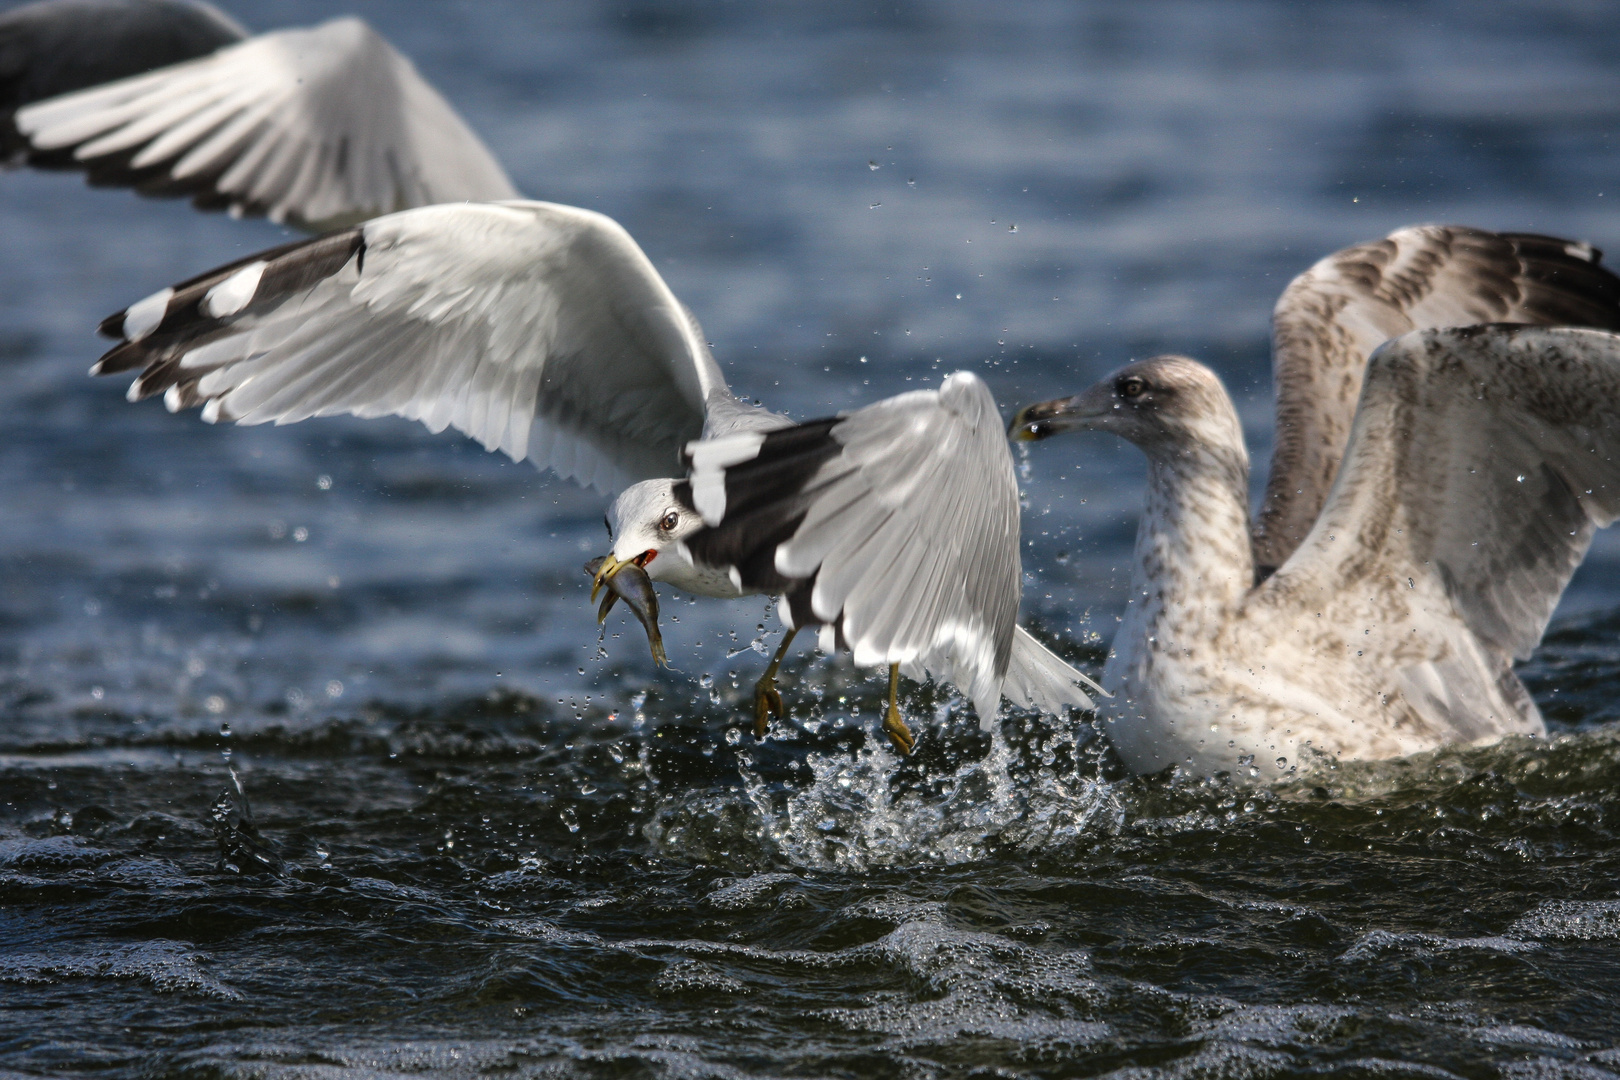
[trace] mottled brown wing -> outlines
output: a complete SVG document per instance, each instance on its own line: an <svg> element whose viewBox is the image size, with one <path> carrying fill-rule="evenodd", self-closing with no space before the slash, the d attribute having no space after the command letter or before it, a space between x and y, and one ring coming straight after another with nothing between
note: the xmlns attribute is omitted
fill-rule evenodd
<svg viewBox="0 0 1620 1080"><path fill-rule="evenodd" d="M1368 358L1385 341L1412 331L1493 323L1512 323L1620 329L1620 279L1600 265L1601 252L1587 244L1531 234L1495 233L1459 226L1422 226L1399 229L1384 239L1347 248L1318 262L1286 287L1273 313L1273 351L1277 406L1276 438L1265 498L1253 535L1257 574L1262 580L1285 562L1313 526L1338 471L1360 397Z"/></svg>
<svg viewBox="0 0 1620 1080"><path fill-rule="evenodd" d="M1620 518L1620 334L1588 329L1486 326L1414 333L1381 347L1368 366L1367 385L1342 468L1314 528L1293 556L1255 596L1263 603L1291 608L1300 624L1357 607L1388 613L1366 629L1367 649L1445 640L1441 624L1459 623L1502 663L1529 657L1596 531Z"/></svg>

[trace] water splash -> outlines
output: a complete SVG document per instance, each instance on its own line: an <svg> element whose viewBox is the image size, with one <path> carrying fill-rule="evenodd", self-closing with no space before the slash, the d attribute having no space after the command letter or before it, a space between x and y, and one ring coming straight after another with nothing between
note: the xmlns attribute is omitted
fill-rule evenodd
<svg viewBox="0 0 1620 1080"><path fill-rule="evenodd" d="M1098 775L1100 746L1088 726L1018 714L983 734L962 699L952 696L935 706L926 742L913 760L900 757L882 738L868 737L853 750L837 746L804 754L799 781L785 784L776 769L767 767L759 750L739 740L735 745L739 790L670 793L659 801L642 831L655 849L672 858L729 859L746 852L765 863L821 870L858 870L925 863L957 864L982 859L1008 847L1037 852L1078 838L1104 835L1120 825L1122 810L1113 786ZM813 735L866 727L856 713L838 713L805 725Z"/></svg>

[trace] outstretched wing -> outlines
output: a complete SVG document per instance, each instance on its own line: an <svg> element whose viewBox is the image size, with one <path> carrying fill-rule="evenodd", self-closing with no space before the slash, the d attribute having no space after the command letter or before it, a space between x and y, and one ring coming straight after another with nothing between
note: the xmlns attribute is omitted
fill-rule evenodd
<svg viewBox="0 0 1620 1080"><path fill-rule="evenodd" d="M1254 596L1257 602L1294 613L1303 627L1315 617L1366 630L1356 640L1396 664L1457 660L1461 654L1421 656L1413 652L1427 642L1464 641L1446 628L1461 627L1501 668L1530 655L1595 530L1620 516L1620 334L1586 329L1487 326L1411 333L1385 345L1373 356L1343 466L1316 524L1298 550Z"/></svg>
<svg viewBox="0 0 1620 1080"><path fill-rule="evenodd" d="M697 326L629 235L615 221L590 211L538 202L437 205L377 218L358 227L261 253L154 294L103 322L102 332L123 339L91 370L97 375L142 368L130 391L131 401L162 392L171 411L202 404L205 420L288 423L325 415L400 416L419 420L436 432L451 425L485 445L611 492L640 479L678 475L681 447L703 433L706 401L731 398Z"/></svg>
<svg viewBox="0 0 1620 1080"><path fill-rule="evenodd" d="M861 665L903 664L945 677L969 693L983 717L994 715L1009 664L1020 592L1018 496L1011 458L993 396L979 378L961 371L948 377L939 391L909 392L841 416L766 433L742 433L692 446L689 500L708 526L686 539L685 551L696 563L732 570L744 590L786 594L793 623L830 625Z"/></svg>
<svg viewBox="0 0 1620 1080"><path fill-rule="evenodd" d="M0 164L10 163L26 154L28 145L15 128L14 111L28 104L206 55L247 36L240 26L212 6L191 0L41 0L0 13Z"/></svg>
<svg viewBox="0 0 1620 1080"><path fill-rule="evenodd" d="M14 121L37 164L85 168L93 185L131 186L154 195L191 195L201 207L264 215L316 231L411 207L446 202L513 199L519 195L489 151L407 59L358 18L339 18L316 27L263 34L197 59L20 108Z"/></svg>
<svg viewBox="0 0 1620 1080"><path fill-rule="evenodd" d="M1602 254L1589 245L1529 234L1498 234L1454 225L1404 228L1381 240L1348 248L1324 259L1292 281L1279 300L1273 318L1273 356L1277 401L1276 440L1264 502L1254 528L1255 565L1262 577L1284 562L1313 525L1338 470L1354 417L1367 359L1384 341L1417 330L1506 322L1620 329L1620 279L1599 265Z"/></svg>

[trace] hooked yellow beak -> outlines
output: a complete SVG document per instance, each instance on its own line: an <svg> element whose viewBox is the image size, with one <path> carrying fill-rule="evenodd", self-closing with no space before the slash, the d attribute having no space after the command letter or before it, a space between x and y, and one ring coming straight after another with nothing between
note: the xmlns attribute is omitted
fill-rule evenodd
<svg viewBox="0 0 1620 1080"><path fill-rule="evenodd" d="M626 565L634 565L634 560L619 561L611 552L602 557L600 564L593 575L593 587L590 596L591 602L595 602L599 593L607 581Z"/></svg>
<svg viewBox="0 0 1620 1080"><path fill-rule="evenodd" d="M619 560L610 552L599 559L593 577L593 587L590 599L594 602L601 589L624 568L628 566L643 568L656 556L656 551L647 551L628 560ZM592 568L587 566L587 571Z"/></svg>

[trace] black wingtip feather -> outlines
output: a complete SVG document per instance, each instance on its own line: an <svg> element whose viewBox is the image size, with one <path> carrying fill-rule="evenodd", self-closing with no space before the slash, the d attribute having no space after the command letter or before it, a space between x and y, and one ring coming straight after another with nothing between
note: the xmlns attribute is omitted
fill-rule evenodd
<svg viewBox="0 0 1620 1080"><path fill-rule="evenodd" d="M260 251L174 285L158 324L137 341L123 340L105 353L91 370L93 375L108 375L139 368L143 371L130 390L135 401L166 392L170 387L179 386L181 408L203 403L194 388L206 371L181 368L181 358L198 347L239 332L236 324L305 290L338 272L365 248L362 227L354 227ZM250 300L233 314L215 317L204 313L201 307L211 289L256 261L266 264ZM128 308L102 319L97 330L106 337L124 338Z"/></svg>
<svg viewBox="0 0 1620 1080"><path fill-rule="evenodd" d="M149 359L148 351L142 348L141 343L121 342L101 356L91 370L91 374L99 376L119 373L143 366Z"/></svg>
<svg viewBox="0 0 1620 1080"><path fill-rule="evenodd" d="M97 332L100 336L116 340L120 340L124 337L123 326L127 310L126 308L106 317L98 324Z"/></svg>

